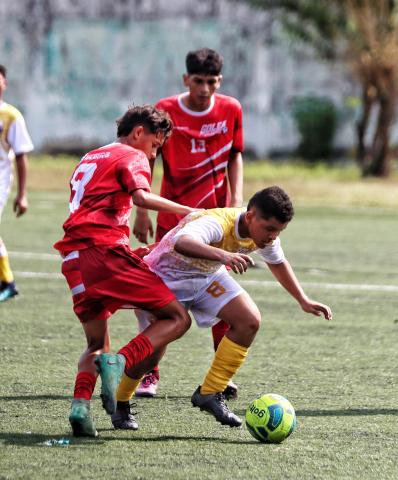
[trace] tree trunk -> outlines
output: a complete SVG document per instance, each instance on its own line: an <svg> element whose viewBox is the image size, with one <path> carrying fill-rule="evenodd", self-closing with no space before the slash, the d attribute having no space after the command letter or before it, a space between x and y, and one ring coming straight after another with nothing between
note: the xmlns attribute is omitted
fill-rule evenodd
<svg viewBox="0 0 398 480"><path fill-rule="evenodd" d="M365 138L368 126L370 115L371 110L373 103L374 97L369 94L369 85L365 84L363 85L362 100L362 113L361 117L357 123L357 141L358 141L356 154L357 162L361 169L362 173L363 173L369 163L369 154L366 147Z"/></svg>
<svg viewBox="0 0 398 480"><path fill-rule="evenodd" d="M374 136L371 153L371 162L363 171L363 176L388 177L391 172L390 138L390 131L394 118L396 102L396 98L394 85L390 82L387 89L378 96L379 110L377 126Z"/></svg>

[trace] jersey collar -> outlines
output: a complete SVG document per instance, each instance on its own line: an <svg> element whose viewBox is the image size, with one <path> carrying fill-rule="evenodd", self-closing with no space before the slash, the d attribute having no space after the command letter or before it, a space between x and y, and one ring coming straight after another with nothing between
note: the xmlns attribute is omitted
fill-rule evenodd
<svg viewBox="0 0 398 480"><path fill-rule="evenodd" d="M212 95L209 107L205 110L200 112L194 111L190 109L184 104L183 99L185 97L189 94L185 92L179 95L178 96L178 103L181 109L186 113L192 116L201 117L206 115L211 112L214 106L215 102L215 94Z"/></svg>
<svg viewBox="0 0 398 480"><path fill-rule="evenodd" d="M251 238L247 238L241 237L241 235L239 233L239 221L242 214L244 214L246 210L244 208L242 211L237 217L235 221L235 226L234 226L236 238L239 240L247 240Z"/></svg>

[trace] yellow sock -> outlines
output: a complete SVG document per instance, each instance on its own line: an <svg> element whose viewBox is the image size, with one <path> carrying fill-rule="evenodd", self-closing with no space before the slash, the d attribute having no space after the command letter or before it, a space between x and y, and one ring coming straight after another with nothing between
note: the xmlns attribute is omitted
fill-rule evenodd
<svg viewBox="0 0 398 480"><path fill-rule="evenodd" d="M0 256L0 280L6 283L11 283L14 279L9 263L8 255L3 255L5 256Z"/></svg>
<svg viewBox="0 0 398 480"><path fill-rule="evenodd" d="M136 389L142 380L142 376L140 379L133 379L129 377L125 374L123 374L122 378L119 384L117 392L117 401L124 402L129 401L133 396Z"/></svg>
<svg viewBox="0 0 398 480"><path fill-rule="evenodd" d="M221 341L215 354L213 362L205 378L201 387L201 394L205 395L224 391L228 383L244 361L248 353L248 348L239 345L224 336Z"/></svg>

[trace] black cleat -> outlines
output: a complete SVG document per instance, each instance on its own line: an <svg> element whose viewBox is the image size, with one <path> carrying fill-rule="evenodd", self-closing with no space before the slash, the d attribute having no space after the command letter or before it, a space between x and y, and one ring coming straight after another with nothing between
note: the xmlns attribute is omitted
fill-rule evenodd
<svg viewBox="0 0 398 480"><path fill-rule="evenodd" d="M113 425L115 429L136 430L138 429L138 423L137 423L133 413L131 410L131 406L129 402L122 402L118 401L116 411L111 416L111 420Z"/></svg>
<svg viewBox="0 0 398 480"><path fill-rule="evenodd" d="M199 407L201 411L206 411L212 414L218 422L224 425L228 425L231 427L238 427L242 425L242 421L239 417L229 410L228 406L225 403L225 398L222 392L213 394L203 395L200 392L200 385L194 393L191 398L192 405L195 407Z"/></svg>
<svg viewBox="0 0 398 480"><path fill-rule="evenodd" d="M237 385L230 381L227 386L223 392L223 394L226 400L233 400L237 399L238 395L238 389Z"/></svg>

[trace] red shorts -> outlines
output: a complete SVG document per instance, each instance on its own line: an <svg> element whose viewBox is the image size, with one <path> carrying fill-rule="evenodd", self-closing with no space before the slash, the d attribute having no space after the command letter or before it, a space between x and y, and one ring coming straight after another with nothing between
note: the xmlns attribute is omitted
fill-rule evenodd
<svg viewBox="0 0 398 480"><path fill-rule="evenodd" d="M152 310L164 307L175 299L174 295L157 275L150 270L143 260L138 257L128 246L122 245L114 247L104 246L93 247L78 251L71 252L64 257L62 265L62 272L67 281L73 297L74 311L82 323L94 319L105 320L117 310L123 308L140 308L146 310Z"/></svg>

